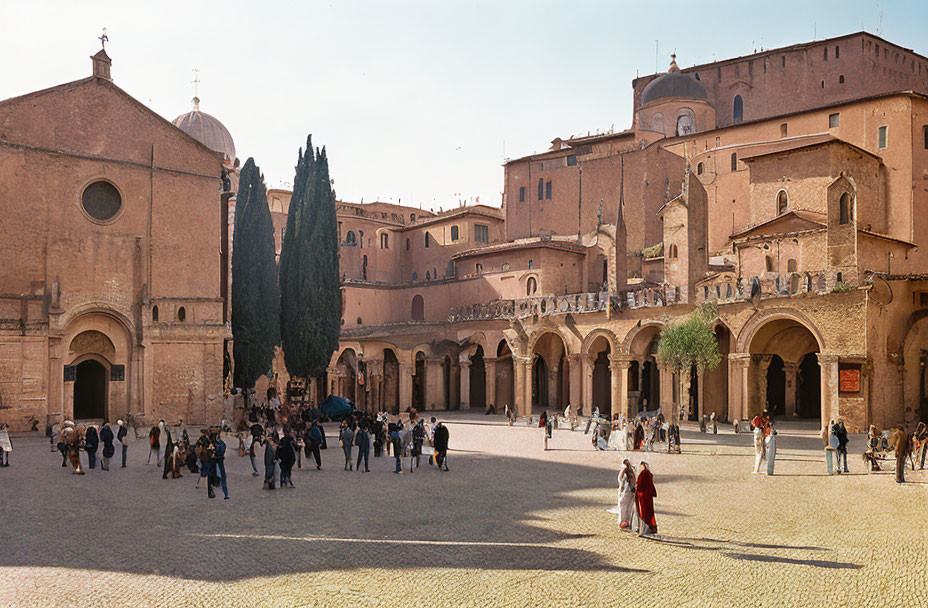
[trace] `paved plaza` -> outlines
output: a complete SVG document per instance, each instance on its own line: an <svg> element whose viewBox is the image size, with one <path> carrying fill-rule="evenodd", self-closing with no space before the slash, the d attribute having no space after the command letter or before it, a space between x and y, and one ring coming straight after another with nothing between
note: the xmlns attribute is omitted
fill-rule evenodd
<svg viewBox="0 0 928 608"><path fill-rule="evenodd" d="M393 475L391 458L372 459L372 474L343 473L341 451L332 437L323 456L323 470L294 471L295 489L261 490L261 477L252 477L248 459L234 455L235 440L229 439L230 500L209 500L189 473L179 480L162 480L160 470L145 465L146 441L131 444L129 468L73 476L40 435L14 437L13 467L0 470L0 607L296 606L924 606L928 565L928 527L924 526L928 480L922 472L909 476L912 483L897 487L890 473L867 475L861 458L862 436L852 438L851 476L825 476L821 444L813 423L781 425L776 476L754 475L751 436L725 430L716 437L684 427L684 455L632 454L633 463L646 458L655 474L657 519L666 542L649 541L618 530L616 516L605 511L616 503L616 473L624 453L594 451L582 432L555 431L551 451L543 451L541 429L505 425L501 418L459 413L448 415L451 436L450 473L424 468L413 474Z"/></svg>

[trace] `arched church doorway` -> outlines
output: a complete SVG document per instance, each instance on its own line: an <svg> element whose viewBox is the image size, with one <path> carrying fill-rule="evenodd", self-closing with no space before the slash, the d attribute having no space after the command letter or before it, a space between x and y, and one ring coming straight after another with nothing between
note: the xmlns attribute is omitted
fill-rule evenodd
<svg viewBox="0 0 928 608"><path fill-rule="evenodd" d="M78 364L75 371L74 396L74 416L75 420L92 419L101 419L106 417L107 405L106 401L107 395L107 370L100 362L93 359L88 359Z"/></svg>
<svg viewBox="0 0 928 608"><path fill-rule="evenodd" d="M481 346L478 346L475 353L470 356L470 371L469 388L470 400L469 407L482 410L486 408L486 375L484 357L484 352Z"/></svg>
<svg viewBox="0 0 928 608"><path fill-rule="evenodd" d="M340 373L341 387L340 393L343 398L347 399L359 407L356 403L357 367L357 358L354 349L346 349L339 357L336 366Z"/></svg>

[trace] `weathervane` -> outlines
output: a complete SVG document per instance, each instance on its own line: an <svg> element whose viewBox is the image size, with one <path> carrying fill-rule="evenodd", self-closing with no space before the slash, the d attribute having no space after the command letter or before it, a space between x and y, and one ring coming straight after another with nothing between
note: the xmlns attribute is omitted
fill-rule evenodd
<svg viewBox="0 0 928 608"><path fill-rule="evenodd" d="M105 49L105 43L109 41L109 39L106 32L106 27L102 28L102 33L100 37L97 38L101 41L101 48Z"/></svg>

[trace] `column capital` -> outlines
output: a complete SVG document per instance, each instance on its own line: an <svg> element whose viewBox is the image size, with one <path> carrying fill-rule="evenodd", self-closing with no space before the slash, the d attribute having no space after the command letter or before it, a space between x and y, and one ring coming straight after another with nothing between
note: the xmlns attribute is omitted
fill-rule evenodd
<svg viewBox="0 0 928 608"><path fill-rule="evenodd" d="M632 359L629 355L611 355L609 358L610 366L615 365L621 368L625 368L626 369L630 367Z"/></svg>
<svg viewBox="0 0 928 608"><path fill-rule="evenodd" d="M794 373L799 371L800 365L799 363L791 362L784 362L783 367L783 371L786 373Z"/></svg>
<svg viewBox="0 0 928 608"><path fill-rule="evenodd" d="M575 353L567 355L567 359L572 362L580 361L583 357L583 355L579 353Z"/></svg>
<svg viewBox="0 0 928 608"><path fill-rule="evenodd" d="M820 365L825 364L837 364L839 359L839 355L830 353L816 353L817 359Z"/></svg>
<svg viewBox="0 0 928 608"><path fill-rule="evenodd" d="M750 364L751 360L751 355L748 353L731 353L728 355L729 361L729 365L735 367L746 368Z"/></svg>

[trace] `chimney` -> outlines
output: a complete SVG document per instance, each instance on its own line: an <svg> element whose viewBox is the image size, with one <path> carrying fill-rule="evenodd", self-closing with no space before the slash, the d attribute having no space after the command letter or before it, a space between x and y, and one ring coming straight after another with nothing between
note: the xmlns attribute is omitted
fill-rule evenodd
<svg viewBox="0 0 928 608"><path fill-rule="evenodd" d="M104 50L102 48L100 51L91 57L93 65L93 76L96 77L108 80L112 80L110 70L112 61Z"/></svg>

